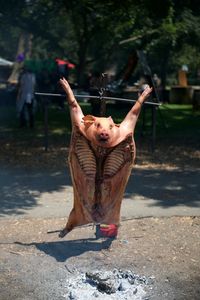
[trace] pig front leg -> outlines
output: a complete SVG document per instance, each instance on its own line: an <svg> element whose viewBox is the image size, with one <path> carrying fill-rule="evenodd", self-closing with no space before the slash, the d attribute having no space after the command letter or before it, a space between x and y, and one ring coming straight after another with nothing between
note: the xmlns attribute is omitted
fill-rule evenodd
<svg viewBox="0 0 200 300"><path fill-rule="evenodd" d="M144 91L140 94L139 95L138 99L134 105L125 118L120 125L120 127L121 135L125 135L129 133L130 132L134 132L135 127L141 110L142 105L145 101L150 95L152 91L152 88L151 88L147 85Z"/></svg>
<svg viewBox="0 0 200 300"><path fill-rule="evenodd" d="M75 125L79 127L81 125L82 119L84 116L80 106L76 100L74 96L73 92L69 84L65 78L61 79L60 78L60 83L62 87L66 94L68 103L70 109L70 113L71 117L72 125Z"/></svg>

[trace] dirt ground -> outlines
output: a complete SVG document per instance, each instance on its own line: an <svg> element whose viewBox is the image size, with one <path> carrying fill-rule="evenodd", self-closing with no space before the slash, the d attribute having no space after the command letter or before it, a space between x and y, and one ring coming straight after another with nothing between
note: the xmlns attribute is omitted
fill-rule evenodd
<svg viewBox="0 0 200 300"><path fill-rule="evenodd" d="M121 223L118 239L113 240L104 238L96 239L94 228L90 226L77 228L62 240L58 239L57 232L47 233L62 228L66 220L62 218L56 219L25 219L1 220L1 258L2 262L1 271L1 300L18 299L65 299L67 278L78 272L85 272L97 270L109 270L116 269L131 270L141 275L154 277L152 285L146 287L147 294L145 299L182 300L188 299L193 300L200 299L200 217L171 217L169 218L147 218L128 220Z"/></svg>
<svg viewBox="0 0 200 300"><path fill-rule="evenodd" d="M28 216L12 217L8 216L0 220L0 242L1 266L0 273L0 300L7 300L55 300L66 299L67 279L80 273L89 271L121 269L133 271L138 274L154 278L152 284L145 287L146 295L144 299L157 300L200 300L200 216L182 216L135 218L128 220L122 221L117 240L95 238L95 229L91 226L76 228L63 239L59 239L56 230L60 230L66 222L66 218L60 217L31 217L31 212ZM164 144L152 154L138 146L137 162L140 167L145 169L172 170L178 170L180 175L182 171L189 170L193 172L199 168L200 151L191 144L187 143L181 147L174 145L168 146ZM40 169L51 170L58 172L66 162L67 148L52 149L47 153L42 152L42 149L31 145L15 145L9 142L2 147L0 153L0 162L5 164L5 160L10 167L23 166L27 171ZM6 211L12 201L10 197L12 193L7 190L8 196L4 207ZM12 187L21 194L14 182ZM192 185L186 192L192 191ZM199 207L198 201L194 207Z"/></svg>

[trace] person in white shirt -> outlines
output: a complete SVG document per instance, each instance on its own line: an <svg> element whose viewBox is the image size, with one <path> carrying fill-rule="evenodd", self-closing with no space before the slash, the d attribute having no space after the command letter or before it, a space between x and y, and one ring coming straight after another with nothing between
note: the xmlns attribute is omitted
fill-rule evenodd
<svg viewBox="0 0 200 300"><path fill-rule="evenodd" d="M28 118L29 124L32 129L34 126L34 111L33 113L34 105L34 94L36 82L35 74L34 74L27 68L25 68L19 80L19 89L17 99L17 113L19 117L20 125L20 127L25 127L27 122L27 118Z"/></svg>

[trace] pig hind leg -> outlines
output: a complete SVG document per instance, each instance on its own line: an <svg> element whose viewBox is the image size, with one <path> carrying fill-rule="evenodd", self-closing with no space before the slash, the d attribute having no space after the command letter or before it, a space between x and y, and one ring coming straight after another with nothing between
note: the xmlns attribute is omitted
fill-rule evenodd
<svg viewBox="0 0 200 300"><path fill-rule="evenodd" d="M66 225L63 230L60 231L59 236L61 238L62 238L67 234L75 227L77 226L79 222L78 223L76 212L75 214L75 209L73 209L70 214L69 217L68 221Z"/></svg>

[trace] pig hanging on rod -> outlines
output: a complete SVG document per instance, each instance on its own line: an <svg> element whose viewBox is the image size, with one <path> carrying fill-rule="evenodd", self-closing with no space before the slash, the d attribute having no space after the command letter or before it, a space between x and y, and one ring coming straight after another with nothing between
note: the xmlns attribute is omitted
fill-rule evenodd
<svg viewBox="0 0 200 300"><path fill-rule="evenodd" d="M152 91L152 87L146 86L145 90L139 95L138 99L119 126L115 124L111 117L97 117L90 115L84 115L81 108L76 100L67 80L63 78L59 81L66 94L71 116L72 128L72 133L69 154L69 162L72 180L73 184L74 198L73 208L70 214L65 228L60 232L59 236L63 237L73 229L74 227L90 223L101 224L115 224L118 228L120 221L120 211L122 199L134 162L136 151L135 143L133 138L135 126L143 103L148 97Z"/></svg>

